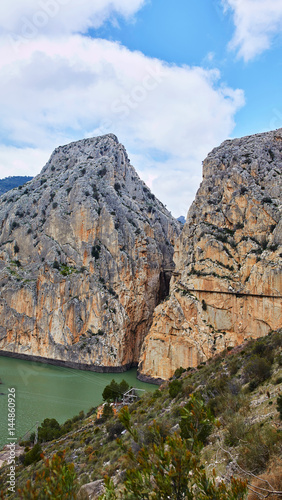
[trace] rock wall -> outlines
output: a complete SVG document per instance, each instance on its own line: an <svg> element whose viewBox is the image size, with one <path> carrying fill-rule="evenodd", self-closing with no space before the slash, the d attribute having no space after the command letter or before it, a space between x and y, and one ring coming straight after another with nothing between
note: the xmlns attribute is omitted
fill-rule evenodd
<svg viewBox="0 0 282 500"><path fill-rule="evenodd" d="M164 269L174 266L172 258L174 242L180 231L180 226L140 179L130 163L125 150L113 134L93 139L87 139L56 149L40 174L21 188L14 189L0 197L0 350L80 364L93 367L121 368L138 362L141 344L150 327L154 308L167 293L168 279Z"/></svg>
<svg viewBox="0 0 282 500"><path fill-rule="evenodd" d="M187 221L175 247L175 273L171 282L169 299L156 308L151 329L143 344L139 367L140 377L144 379L167 379L172 376L176 368L194 366L227 347L236 345L247 339L262 336L282 326L282 291L281 272L282 242L282 129L276 131L224 142L220 147L214 149L203 163L203 181L188 214Z"/></svg>

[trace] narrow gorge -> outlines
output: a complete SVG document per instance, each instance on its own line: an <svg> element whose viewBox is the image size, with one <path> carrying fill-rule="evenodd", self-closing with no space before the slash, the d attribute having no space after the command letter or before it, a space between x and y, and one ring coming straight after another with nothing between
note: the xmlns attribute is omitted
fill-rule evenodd
<svg viewBox="0 0 282 500"><path fill-rule="evenodd" d="M282 231L281 213L282 161L282 129L275 131L227 141L210 153L203 164L203 180L188 214L184 228L155 197L133 169L124 148L113 134L79 141L57 148L40 174L22 187L15 188L0 197L0 354L40 360L95 371L120 371L138 365L140 379L156 382L170 378L178 367L195 366L221 351L251 338L257 338L281 327L282 296L281 283Z"/></svg>

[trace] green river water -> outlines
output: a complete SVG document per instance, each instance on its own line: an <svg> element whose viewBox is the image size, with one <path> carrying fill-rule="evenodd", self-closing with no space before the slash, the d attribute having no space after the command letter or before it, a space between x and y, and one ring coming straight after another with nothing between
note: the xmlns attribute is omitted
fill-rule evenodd
<svg viewBox="0 0 282 500"><path fill-rule="evenodd" d="M16 388L16 437L21 438L37 421L41 422L46 418L56 418L60 424L77 414L83 409L86 413L91 407L99 405L102 401L102 393L104 388L113 378L118 382L124 379L132 386L150 391L155 390L157 386L138 381L136 377L136 369L132 369L124 373L98 373L71 369L33 362L14 359L0 356L0 378L2 382L0 386L0 392L5 394L0 396L0 450L8 441L8 388Z"/></svg>

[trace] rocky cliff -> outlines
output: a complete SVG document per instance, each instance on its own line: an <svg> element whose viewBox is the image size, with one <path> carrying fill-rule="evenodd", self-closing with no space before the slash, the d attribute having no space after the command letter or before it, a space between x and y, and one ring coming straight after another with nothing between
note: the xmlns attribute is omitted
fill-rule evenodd
<svg viewBox="0 0 282 500"><path fill-rule="evenodd" d="M13 190L0 197L0 350L2 351L65 361L70 365L88 367L92 369L121 369L138 362L141 344L151 324L154 308L168 292L168 276L164 270L173 268L173 245L180 226L140 179L131 165L124 148L113 134L94 139L87 139L57 148L40 174L25 186Z"/></svg>
<svg viewBox="0 0 282 500"><path fill-rule="evenodd" d="M217 352L251 338L262 336L282 325L282 285L281 281L282 231L281 213L282 209L282 128L280 130L225 142L209 154L203 165L203 180L189 212L186 224L176 244L174 257L176 268L171 284L169 299L156 308L151 329L144 343L139 367L141 378L168 379L178 367L195 366Z"/></svg>

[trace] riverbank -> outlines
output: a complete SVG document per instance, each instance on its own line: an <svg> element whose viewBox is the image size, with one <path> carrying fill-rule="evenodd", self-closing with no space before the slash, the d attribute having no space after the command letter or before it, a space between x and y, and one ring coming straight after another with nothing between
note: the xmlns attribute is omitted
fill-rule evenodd
<svg viewBox="0 0 282 500"><path fill-rule="evenodd" d="M147 390L151 392L155 390L156 385L143 383L136 378L137 368L130 368L127 372L109 373L74 369L70 367L56 365L30 360L6 357L1 352L0 363L0 370L2 382L1 391L5 394L0 397L0 449L7 444L8 432L7 412L8 398L8 388L15 388L16 394L16 436L19 440L37 421L41 423L46 418L54 418L61 424L81 411L88 412L90 408L98 406L103 402L102 394L105 386L109 384L113 378L119 383L124 379L131 386Z"/></svg>
<svg viewBox="0 0 282 500"><path fill-rule="evenodd" d="M36 362L56 366L86 371L90 371L98 373L123 373L131 369L137 367L137 363L132 363L117 367L113 366L103 366L91 365L84 363L79 363L61 360L54 359L38 356L29 355L7 351L0 351L0 356L9 357L15 359L20 359L20 360Z"/></svg>

